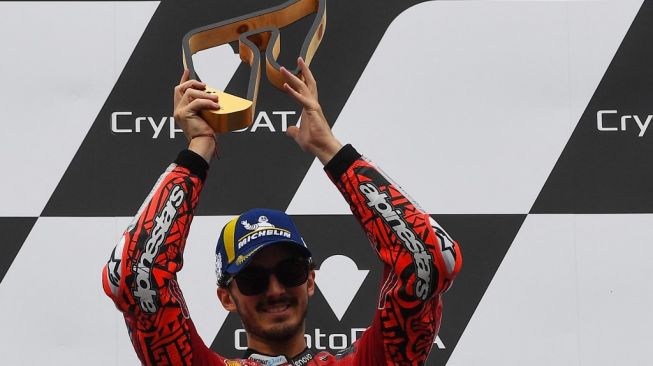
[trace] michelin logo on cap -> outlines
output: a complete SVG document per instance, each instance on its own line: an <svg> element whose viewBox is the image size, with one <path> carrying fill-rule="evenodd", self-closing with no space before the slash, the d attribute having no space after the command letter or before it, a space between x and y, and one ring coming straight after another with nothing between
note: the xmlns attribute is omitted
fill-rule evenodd
<svg viewBox="0 0 653 366"><path fill-rule="evenodd" d="M250 224L246 219L240 222L246 230L250 230L250 232L242 237L238 241L238 249L240 249L253 240L267 236L277 236L291 239L291 233L287 230L278 228L271 223L269 221L267 216L261 215L258 219L258 223L254 224Z"/></svg>

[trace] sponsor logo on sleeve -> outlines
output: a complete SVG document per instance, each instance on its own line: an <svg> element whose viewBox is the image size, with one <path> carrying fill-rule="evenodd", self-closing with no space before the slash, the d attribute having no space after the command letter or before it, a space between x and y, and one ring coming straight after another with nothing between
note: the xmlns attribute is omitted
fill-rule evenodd
<svg viewBox="0 0 653 366"><path fill-rule="evenodd" d="M440 251L446 266L447 272L450 276L452 274L455 268L456 257L456 253L454 247L454 241L449 235L433 218L429 218L430 224L434 230L440 244Z"/></svg>
<svg viewBox="0 0 653 366"><path fill-rule="evenodd" d="M114 296L118 296L118 290L120 285L121 273L121 260L125 242L125 235L123 235L118 245L114 249L108 262L107 269L107 274L111 290Z"/></svg>
<svg viewBox="0 0 653 366"><path fill-rule="evenodd" d="M172 189L167 201L155 219L155 224L148 239L147 240L139 257L133 266L132 270L136 277L133 295L139 301L139 305L143 312L148 313L155 313L158 309L158 293L156 285L152 279L151 274L152 267L155 259L158 255L161 247L165 242L172 224L185 197L185 193L180 185L175 185Z"/></svg>
<svg viewBox="0 0 653 366"><path fill-rule="evenodd" d="M414 288L416 296L423 300L427 300L433 292L432 274L434 270L433 258L424 245L403 218L403 214L401 210L395 208L390 201L388 195L380 191L374 183L368 182L359 185L359 189L365 196L367 205L375 211L386 223L394 232L401 241L404 247L411 253L416 272L417 277Z"/></svg>

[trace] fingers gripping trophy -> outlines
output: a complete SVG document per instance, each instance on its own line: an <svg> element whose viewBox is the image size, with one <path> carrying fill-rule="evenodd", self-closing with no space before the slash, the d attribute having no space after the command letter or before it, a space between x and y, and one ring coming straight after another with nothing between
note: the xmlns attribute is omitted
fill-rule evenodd
<svg viewBox="0 0 653 366"><path fill-rule="evenodd" d="M311 72L303 59L299 58L297 62L304 80L293 74L284 67L281 67L281 73L284 79L283 90L292 98L303 106L300 125L305 127L289 126L286 134L294 139L302 150L314 154L324 165L343 146L333 135L325 118L318 100L317 84ZM203 111L220 111L220 99L217 94L207 92L205 83L195 80L189 80L189 70L185 69L179 84L175 87L174 110L174 117L176 122L183 131L191 146L197 145L208 137L214 140L217 133L202 116ZM214 154L215 146L215 142L209 143L202 153ZM194 138L205 138L193 143ZM207 145L205 140L201 146Z"/></svg>
<svg viewBox="0 0 653 366"><path fill-rule="evenodd" d="M304 337L307 307L315 291L315 261L298 228L286 213L270 209L254 208L235 217L222 228L215 247L217 283L216 303L239 316L245 329L248 348L239 359L229 359L210 350L199 336L177 280L194 211L207 178L207 173L217 147L216 133L227 135L229 129L242 128L242 124L215 112L237 113L240 120L248 115L223 104L223 95L193 77L193 70L185 69L179 83L174 89L174 118L188 139L188 145L162 174L112 252L102 274L103 290L124 316L134 350L143 365L294 365L424 365L439 328L442 315L441 295L448 290L463 264L459 245L398 186L350 144L343 145L332 133L319 103L317 82L305 59L299 57L294 72L279 66L278 82L282 90L302 107L301 125L288 128L287 134L303 151L316 157L323 165L328 179L333 182L352 209L353 216L377 250L370 249L383 264L383 278L379 293L379 304L370 325L350 347L335 354L324 352L317 353L308 348ZM289 6L306 1L292 0ZM365 246L369 243L350 243Z"/></svg>

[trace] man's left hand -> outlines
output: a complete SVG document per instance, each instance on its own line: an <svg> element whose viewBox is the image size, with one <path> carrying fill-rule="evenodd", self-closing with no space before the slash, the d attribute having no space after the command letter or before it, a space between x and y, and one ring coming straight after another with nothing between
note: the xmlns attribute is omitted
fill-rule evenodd
<svg viewBox="0 0 653 366"><path fill-rule="evenodd" d="M281 70L284 81L284 90L292 97L303 106L300 127L292 126L288 128L287 135L293 138L300 147L303 150L313 154L325 165L340 149L342 145L334 136L326 120L318 100L318 92L316 82L311 72L302 58L298 58L298 62L304 81L294 75L282 66Z"/></svg>

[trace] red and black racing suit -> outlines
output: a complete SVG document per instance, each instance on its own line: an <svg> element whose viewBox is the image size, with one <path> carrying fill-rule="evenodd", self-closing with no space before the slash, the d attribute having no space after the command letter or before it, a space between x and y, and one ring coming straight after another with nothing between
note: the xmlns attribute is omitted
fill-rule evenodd
<svg viewBox="0 0 653 366"><path fill-rule="evenodd" d="M311 356L308 365L422 365L426 360L439 328L442 309L441 294L449 288L463 263L459 247L437 223L424 212L395 184L348 144L324 168L344 196L384 265L384 272L377 309L372 324L350 348L335 355L324 352ZM197 154L185 149L159 179L111 255L102 275L103 289L123 314L137 355L144 365L262 365L253 359L228 360L210 350L200 338L190 317L176 279L176 273L182 268L184 247L209 165Z"/></svg>

